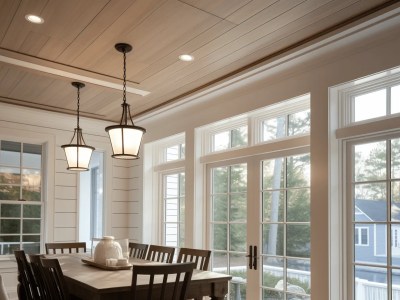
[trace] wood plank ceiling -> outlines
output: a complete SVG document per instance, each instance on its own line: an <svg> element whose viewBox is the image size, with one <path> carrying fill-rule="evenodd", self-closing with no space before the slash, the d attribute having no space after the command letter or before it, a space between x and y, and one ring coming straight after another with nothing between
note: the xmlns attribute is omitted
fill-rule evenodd
<svg viewBox="0 0 400 300"><path fill-rule="evenodd" d="M0 101L55 111L75 113L76 103L76 91L69 83L75 80L86 82L86 86L81 92L81 110L85 116L101 119L119 121L121 110L122 55L113 48L117 42L130 43L135 49L127 55L127 80L130 88L149 93L144 96L133 90L128 93L127 100L131 106L132 114L138 116L179 99L183 96L219 80L263 59L363 14L382 8L396 1L374 0L167 0L70 0L66 1L46 0L0 0ZM24 18L28 14L40 15L44 20L44 24L31 24ZM193 55L195 59L191 62L179 61L178 56L185 53Z"/></svg>

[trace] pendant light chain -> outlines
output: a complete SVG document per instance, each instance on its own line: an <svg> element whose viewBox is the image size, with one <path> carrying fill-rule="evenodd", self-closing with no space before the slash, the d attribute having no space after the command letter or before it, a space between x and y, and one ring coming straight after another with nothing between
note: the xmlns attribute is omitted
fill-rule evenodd
<svg viewBox="0 0 400 300"><path fill-rule="evenodd" d="M77 126L78 130L80 128L79 125L80 109L80 86L78 86L77 89Z"/></svg>
<svg viewBox="0 0 400 300"><path fill-rule="evenodd" d="M123 55L123 99L124 105L126 102L126 51L124 48Z"/></svg>

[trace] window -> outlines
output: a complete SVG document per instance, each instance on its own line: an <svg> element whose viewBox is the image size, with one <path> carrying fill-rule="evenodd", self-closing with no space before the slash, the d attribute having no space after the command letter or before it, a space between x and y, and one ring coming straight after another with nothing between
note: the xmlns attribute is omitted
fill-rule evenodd
<svg viewBox="0 0 400 300"><path fill-rule="evenodd" d="M356 227L355 230L354 244L358 246L368 246L369 244L369 228L367 227Z"/></svg>
<svg viewBox="0 0 400 300"><path fill-rule="evenodd" d="M180 144L169 146L165 148L165 162L168 162L185 158L185 145L184 143L180 143Z"/></svg>
<svg viewBox="0 0 400 300"><path fill-rule="evenodd" d="M183 247L184 245L185 198L185 174L182 172L179 173L163 175L163 235L164 239L163 243L167 246L178 247Z"/></svg>
<svg viewBox="0 0 400 300"><path fill-rule="evenodd" d="M247 145L248 140L247 137L247 126L242 126L237 128L216 133L212 135L212 148L211 152L215 152L239 147Z"/></svg>
<svg viewBox="0 0 400 300"><path fill-rule="evenodd" d="M371 299L378 300L397 299L400 293L400 251L399 247L400 211L400 162L400 132L396 120L399 116L399 100L400 74L397 68L344 84L330 89L330 121L331 135L330 164L331 176L330 187L331 252L331 299L343 298L357 300Z"/></svg>
<svg viewBox="0 0 400 300"><path fill-rule="evenodd" d="M22 249L29 253L40 253L40 247L42 227L42 145L14 142L1 140L0 143L0 242L0 254L12 254L15 249Z"/></svg>

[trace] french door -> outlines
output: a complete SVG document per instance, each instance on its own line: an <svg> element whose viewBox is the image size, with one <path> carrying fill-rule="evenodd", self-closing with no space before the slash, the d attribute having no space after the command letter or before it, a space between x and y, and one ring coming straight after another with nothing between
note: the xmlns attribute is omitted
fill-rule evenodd
<svg viewBox="0 0 400 300"><path fill-rule="evenodd" d="M228 299L261 299L265 300L286 299L310 299L310 223L309 154L304 152L282 151L277 155L261 155L214 163L207 165L208 225L209 247L212 251L211 270L231 274L233 279L230 284Z"/></svg>

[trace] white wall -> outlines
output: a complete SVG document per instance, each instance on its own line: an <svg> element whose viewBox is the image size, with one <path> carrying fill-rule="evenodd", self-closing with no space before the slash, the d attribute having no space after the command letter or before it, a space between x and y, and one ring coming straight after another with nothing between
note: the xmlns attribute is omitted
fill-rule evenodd
<svg viewBox="0 0 400 300"><path fill-rule="evenodd" d="M342 83L400 65L400 22L399 9L389 14L356 26L312 45L307 45L288 55L254 68L249 74L240 74L239 80L228 80L203 92L187 97L187 104L177 105L160 113L142 117L136 123L146 127L145 144L180 132L185 131L187 148L186 163L186 183L189 183L186 192L187 201L192 202L193 206L198 195L195 185L195 168L196 158L193 153L196 146L194 131L197 127L222 119L260 108L290 98L307 93L311 93L311 219L312 299L329 299L329 247L328 180L329 176L328 161L328 88ZM201 227L188 223L189 237L201 236L204 222ZM188 211L187 220L199 220L200 211ZM139 167L136 174L142 172Z"/></svg>

